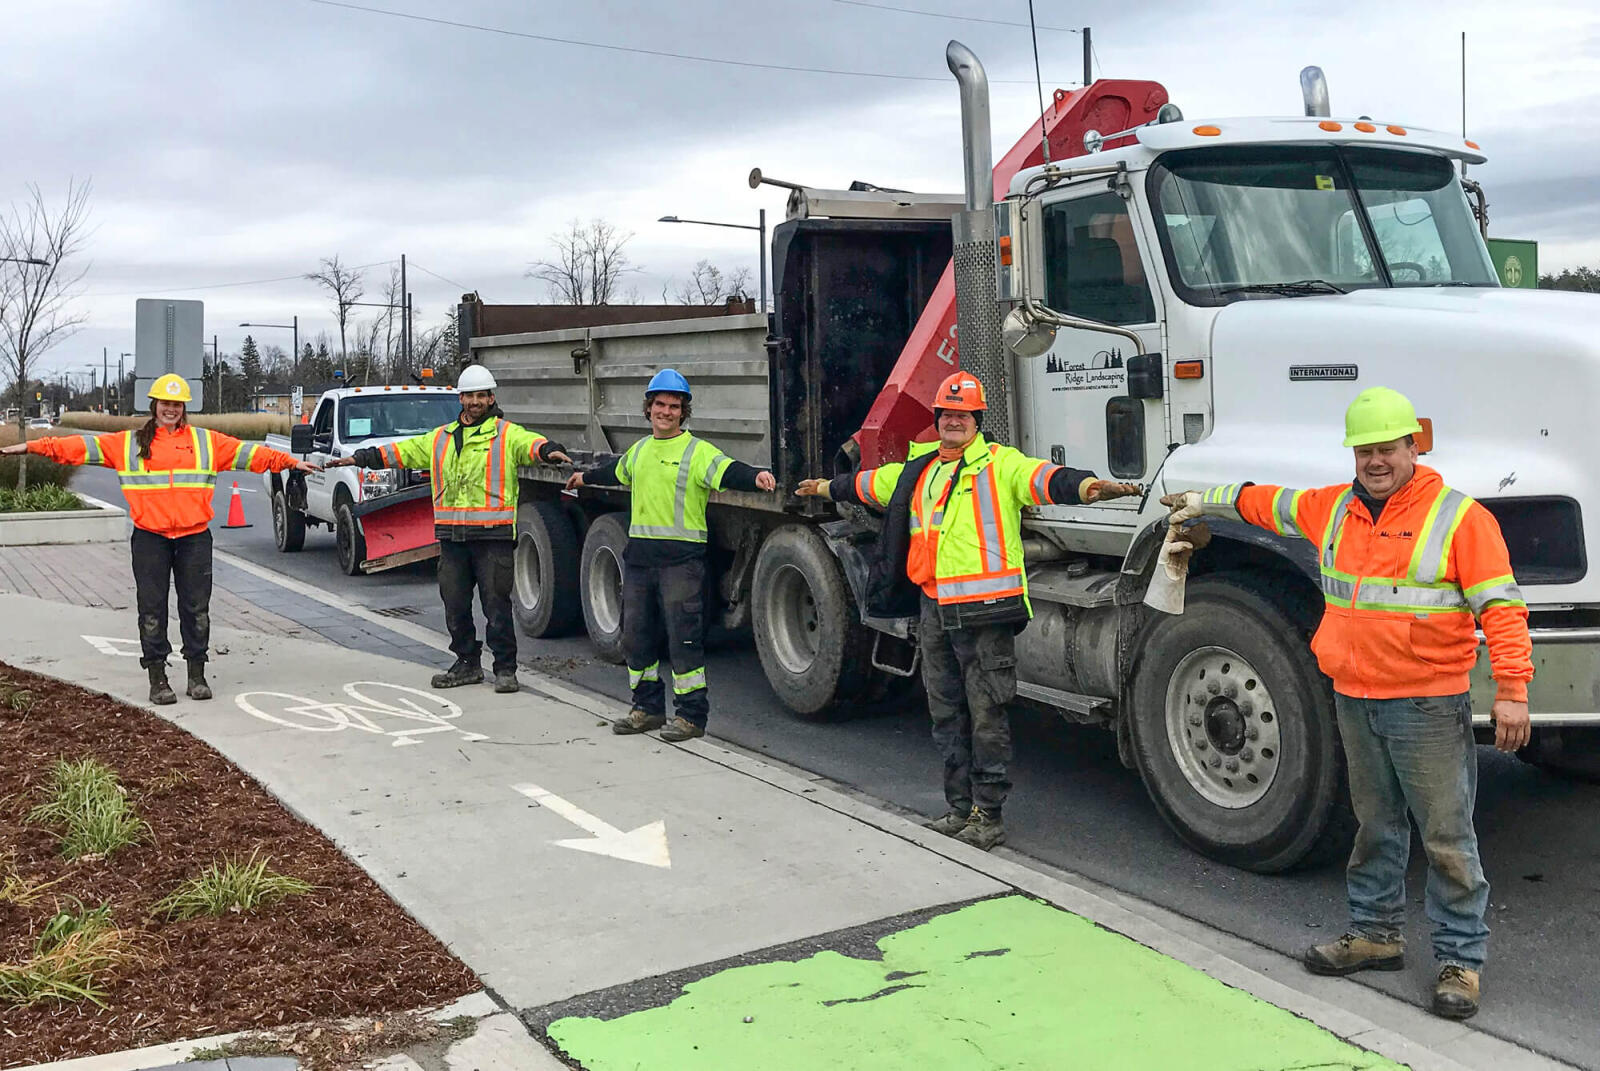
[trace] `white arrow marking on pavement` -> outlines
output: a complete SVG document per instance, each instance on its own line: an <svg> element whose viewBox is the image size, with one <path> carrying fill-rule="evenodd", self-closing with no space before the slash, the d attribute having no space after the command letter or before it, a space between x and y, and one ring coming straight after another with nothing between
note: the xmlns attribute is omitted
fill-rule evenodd
<svg viewBox="0 0 1600 1071"><path fill-rule="evenodd" d="M656 821L627 832L622 831L564 799L534 784L522 783L511 788L592 834L592 838L577 838L552 842L557 846L603 855L661 868L670 868L671 864L663 819Z"/></svg>
<svg viewBox="0 0 1600 1071"><path fill-rule="evenodd" d="M141 653L139 640L119 637L111 637L91 635L81 635L83 639L97 649L100 653L115 656L122 656L139 657Z"/></svg>

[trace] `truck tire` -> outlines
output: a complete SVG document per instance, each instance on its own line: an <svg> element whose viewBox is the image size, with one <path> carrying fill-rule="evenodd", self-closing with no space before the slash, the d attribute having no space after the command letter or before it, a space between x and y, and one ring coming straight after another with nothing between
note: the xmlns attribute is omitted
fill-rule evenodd
<svg viewBox="0 0 1600 1071"><path fill-rule="evenodd" d="M298 552L303 548L306 530L306 519L304 513L291 507L288 502L286 490L281 486L274 489L271 501L275 543L278 550L285 553Z"/></svg>
<svg viewBox="0 0 1600 1071"><path fill-rule="evenodd" d="M341 570L346 576L360 575L362 562L366 559L366 544L359 520L354 514L352 500L342 495L338 498L335 508L335 532L337 559Z"/></svg>
<svg viewBox="0 0 1600 1071"><path fill-rule="evenodd" d="M622 556L627 543L627 530L623 513L609 513L599 517L590 525L582 546L578 585L584 625L600 659L615 664L624 664L622 616Z"/></svg>
<svg viewBox="0 0 1600 1071"><path fill-rule="evenodd" d="M783 705L803 717L815 718L838 714L842 704L855 699L869 675L872 637L860 623L857 606L835 556L815 530L793 523L768 535L759 552L752 583L752 630L764 674Z"/></svg>
<svg viewBox="0 0 1600 1071"><path fill-rule="evenodd" d="M575 527L561 506L555 502L536 500L521 503L518 510L512 607L517 624L523 633L533 638L551 638L569 635L575 629L582 612L579 593L580 547Z"/></svg>
<svg viewBox="0 0 1600 1071"><path fill-rule="evenodd" d="M1180 838L1205 855L1248 870L1271 873L1326 860L1346 848L1352 827L1331 689L1308 648L1305 627L1279 608L1292 600L1264 596L1257 578L1223 574L1190 580L1183 615L1158 615L1144 634L1131 688L1130 728L1135 762L1156 809Z"/></svg>

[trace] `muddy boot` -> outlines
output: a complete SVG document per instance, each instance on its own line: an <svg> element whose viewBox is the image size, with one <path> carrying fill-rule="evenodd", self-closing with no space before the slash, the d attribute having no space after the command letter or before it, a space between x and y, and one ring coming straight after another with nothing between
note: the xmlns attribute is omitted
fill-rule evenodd
<svg viewBox="0 0 1600 1071"><path fill-rule="evenodd" d="M680 716L676 716L660 730L660 739L669 742L682 742L693 738L704 737L706 728L695 724Z"/></svg>
<svg viewBox="0 0 1600 1071"><path fill-rule="evenodd" d="M978 807L974 806L963 828L954 834L954 839L986 851L1004 843L1006 836L1001 817L998 812L988 812Z"/></svg>
<svg viewBox="0 0 1600 1071"><path fill-rule="evenodd" d="M1432 1005L1433 1014L1453 1020L1461 1020L1471 1017L1478 1011L1480 996L1480 972L1450 963L1442 968L1437 982Z"/></svg>
<svg viewBox="0 0 1600 1071"><path fill-rule="evenodd" d="M497 672L494 676L493 686L496 693L506 694L515 693L521 689L515 670L503 673Z"/></svg>
<svg viewBox="0 0 1600 1071"><path fill-rule="evenodd" d="M465 685L481 683L484 679L481 664L459 657L447 671L434 675L431 680L431 686L436 689L446 689Z"/></svg>
<svg viewBox="0 0 1600 1071"><path fill-rule="evenodd" d="M1365 970L1399 971L1403 969L1404 942L1400 940L1377 941L1352 932L1344 935L1335 941L1313 946L1303 954L1303 963L1309 971L1316 974L1342 976Z"/></svg>
<svg viewBox="0 0 1600 1071"><path fill-rule="evenodd" d="M187 665L188 674L186 693L189 698L197 700L210 700L213 696L212 691L204 676L205 661L189 661Z"/></svg>
<svg viewBox="0 0 1600 1071"><path fill-rule="evenodd" d="M945 836L954 837L964 829L968 822L970 815L970 808L953 808L942 817L926 823L925 827Z"/></svg>
<svg viewBox="0 0 1600 1071"><path fill-rule="evenodd" d="M165 664L147 667L150 685L150 701L158 705L168 705L176 703L176 696L167 679Z"/></svg>
<svg viewBox="0 0 1600 1071"><path fill-rule="evenodd" d="M611 730L614 734L623 735L640 734L659 728L665 724L665 715L651 714L638 708L632 708L627 716L612 723Z"/></svg>

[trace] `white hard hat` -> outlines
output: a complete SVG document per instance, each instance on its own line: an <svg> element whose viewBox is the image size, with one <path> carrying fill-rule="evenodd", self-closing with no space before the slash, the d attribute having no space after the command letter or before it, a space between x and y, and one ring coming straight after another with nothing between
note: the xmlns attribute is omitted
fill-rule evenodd
<svg viewBox="0 0 1600 1071"><path fill-rule="evenodd" d="M491 373L481 365L473 364L463 369L458 379L456 390L460 393L476 391L491 391L497 388L497 384Z"/></svg>

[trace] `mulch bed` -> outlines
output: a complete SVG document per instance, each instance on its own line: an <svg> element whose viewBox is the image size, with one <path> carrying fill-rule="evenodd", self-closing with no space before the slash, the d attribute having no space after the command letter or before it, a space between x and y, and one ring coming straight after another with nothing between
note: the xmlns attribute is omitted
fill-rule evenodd
<svg viewBox="0 0 1600 1071"><path fill-rule="evenodd" d="M452 1000L480 988L475 976L318 831L290 814L262 787L206 744L152 714L94 692L0 664L0 674L33 690L35 701L29 712L0 709L0 861L9 852L14 872L33 882L67 878L29 908L0 902L0 963L28 960L40 929L68 896L90 907L111 902L117 927L138 931L152 962L125 968L107 990L105 1009L87 1001L0 1008L0 1068L318 1019L378 1015ZM149 842L124 848L101 860L64 861L51 831L23 822L55 760L94 757L117 772L138 814L153 828ZM150 918L149 906L222 856L244 857L257 848L275 871L308 880L315 890L253 912L167 923Z"/></svg>

